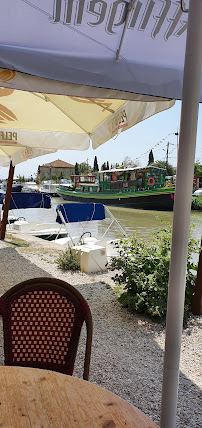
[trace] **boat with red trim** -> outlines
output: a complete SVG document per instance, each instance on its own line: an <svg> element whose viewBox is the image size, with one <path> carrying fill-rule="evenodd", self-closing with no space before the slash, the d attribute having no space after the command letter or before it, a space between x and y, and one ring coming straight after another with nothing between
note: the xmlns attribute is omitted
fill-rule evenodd
<svg viewBox="0 0 202 428"><path fill-rule="evenodd" d="M150 165L143 168L124 168L105 170L99 172L99 180L96 175L76 176L72 176L71 179L74 183L74 190L61 189L59 185L58 194L65 200L77 202L98 202L107 205L122 206L139 209L169 211L173 209L174 195L175 188L174 184L166 185L166 169L155 167Z"/></svg>

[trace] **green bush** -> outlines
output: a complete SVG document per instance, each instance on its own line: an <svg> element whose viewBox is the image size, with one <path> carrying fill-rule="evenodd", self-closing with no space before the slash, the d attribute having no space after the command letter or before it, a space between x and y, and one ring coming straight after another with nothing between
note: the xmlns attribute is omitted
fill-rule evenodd
<svg viewBox="0 0 202 428"><path fill-rule="evenodd" d="M165 228L153 235L153 240L150 244L145 242L135 235L128 239L121 239L117 246L120 256L112 258L109 267L113 270L119 270L119 273L115 274L113 279L118 285L122 287L123 292L119 298L119 302L123 304L131 312L135 312L147 314L151 318L157 321L163 320L166 316L167 304L168 284L171 242L171 229ZM198 252L199 248L195 240L189 238L187 269L186 286L186 291L184 317L185 323L190 312L195 283L195 272L197 268L192 261L192 257L193 253Z"/></svg>
<svg viewBox="0 0 202 428"><path fill-rule="evenodd" d="M72 250L68 248L60 254L58 258L56 259L56 263L58 264L60 269L66 271L68 270L74 272L72 271L76 271L80 270L80 265L77 256Z"/></svg>
<svg viewBox="0 0 202 428"><path fill-rule="evenodd" d="M202 210L202 196L195 196L197 197L193 197L192 200L192 204L191 209L194 210Z"/></svg>

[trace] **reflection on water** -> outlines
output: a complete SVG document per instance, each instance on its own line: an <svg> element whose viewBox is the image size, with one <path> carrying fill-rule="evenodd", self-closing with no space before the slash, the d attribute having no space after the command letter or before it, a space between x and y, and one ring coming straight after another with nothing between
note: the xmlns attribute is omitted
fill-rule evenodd
<svg viewBox="0 0 202 428"><path fill-rule="evenodd" d="M172 224L172 220L173 212L162 212L132 209L133 208L113 207L109 207L110 211L116 218L120 223L126 232L128 236L132 235L136 231L138 236L139 236L143 239L151 239L151 233L154 233L162 227L162 223L163 221L169 224Z"/></svg>
<svg viewBox="0 0 202 428"><path fill-rule="evenodd" d="M137 235L144 239L151 239L151 235L157 231L163 226L163 222L166 222L167 224L172 226L173 216L173 212L166 211L162 212L147 210L140 210L129 208L126 209L122 207L109 207L110 211L116 218L120 223L129 236L137 230ZM192 211L191 216L191 225L195 227L192 228L192 236L196 239L200 240L202 233L202 212L196 211Z"/></svg>
<svg viewBox="0 0 202 428"><path fill-rule="evenodd" d="M141 210L119 207L111 207L110 205L109 209L116 219L118 220L122 227L126 232L129 237L136 231L141 238L147 240L151 240L151 235L162 227L162 220L171 225L172 226L173 212L164 212ZM56 216L56 207L58 204L66 202L60 198L52 198L52 209L39 209L13 210L8 213L18 216L16 217L24 216L27 221L32 221L42 223L55 222ZM202 230L202 212L192 211L191 218L191 224L195 226L192 230L192 236L200 241ZM99 234L105 233L104 232L110 223L110 219L107 217L105 221L98 223ZM114 238L119 236L120 232L117 226L114 223L107 236ZM81 229L84 231L93 231L95 224L93 226L87 222L86 226ZM78 226L75 224L72 228L72 234L78 234Z"/></svg>

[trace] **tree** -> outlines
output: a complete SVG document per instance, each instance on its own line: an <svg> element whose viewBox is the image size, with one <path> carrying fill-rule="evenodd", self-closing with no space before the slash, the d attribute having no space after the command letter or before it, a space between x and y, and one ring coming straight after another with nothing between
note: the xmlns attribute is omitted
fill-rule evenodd
<svg viewBox="0 0 202 428"><path fill-rule="evenodd" d="M149 153L149 157L148 164L149 165L154 163L154 158L152 148Z"/></svg>
<svg viewBox="0 0 202 428"><path fill-rule="evenodd" d="M202 165L199 160L197 160L194 166L194 176L197 177L202 177Z"/></svg>
<svg viewBox="0 0 202 428"><path fill-rule="evenodd" d="M123 168L123 164L125 168L134 168L139 166L139 162L138 160L134 161L128 156L127 156L123 159L122 164L121 168L122 166Z"/></svg>
<svg viewBox="0 0 202 428"><path fill-rule="evenodd" d="M53 182L58 183L57 175L56 174L52 174L52 180Z"/></svg>
<svg viewBox="0 0 202 428"><path fill-rule="evenodd" d="M87 166L86 162L83 162L79 164L79 174L84 175L82 174L87 174L88 170L87 171Z"/></svg>
<svg viewBox="0 0 202 428"><path fill-rule="evenodd" d="M21 177L20 176L20 181L23 183L26 181L24 175Z"/></svg>
<svg viewBox="0 0 202 428"><path fill-rule="evenodd" d="M93 171L95 172L99 171L99 167L97 161L97 156L95 156L94 160L94 164Z"/></svg>
<svg viewBox="0 0 202 428"><path fill-rule="evenodd" d="M175 170L173 166L168 163L166 166L166 161L164 161L158 160L153 163L153 166L160 168L162 168L166 169L166 174L171 176L175 174Z"/></svg>
<svg viewBox="0 0 202 428"><path fill-rule="evenodd" d="M104 162L101 167L101 170L106 170L107 169L106 164L105 162Z"/></svg>
<svg viewBox="0 0 202 428"><path fill-rule="evenodd" d="M79 166L77 162L76 161L75 168L75 175L79 175Z"/></svg>
<svg viewBox="0 0 202 428"><path fill-rule="evenodd" d="M63 179L64 178L63 173L62 171L61 171L58 176L59 180Z"/></svg>
<svg viewBox="0 0 202 428"><path fill-rule="evenodd" d="M133 167L140 167L140 161L137 159L135 159L135 161L133 165Z"/></svg>
<svg viewBox="0 0 202 428"><path fill-rule="evenodd" d="M122 164L123 165L125 166L123 167L127 167L127 168L135 166L134 165L134 163L132 159L128 156L127 156L123 159Z"/></svg>
<svg viewBox="0 0 202 428"><path fill-rule="evenodd" d="M80 175L84 175L90 173L92 173L92 167L85 162L81 162L83 163L78 164L79 173Z"/></svg>

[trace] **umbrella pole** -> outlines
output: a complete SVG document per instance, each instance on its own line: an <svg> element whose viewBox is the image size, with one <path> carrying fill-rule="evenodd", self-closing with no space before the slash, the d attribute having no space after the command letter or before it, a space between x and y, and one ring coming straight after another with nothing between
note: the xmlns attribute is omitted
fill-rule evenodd
<svg viewBox="0 0 202 428"><path fill-rule="evenodd" d="M4 209L3 213L3 217L1 225L1 231L0 240L4 240L5 239L6 227L8 217L8 213L10 204L12 188L13 179L14 171L15 167L12 164L12 160L10 163L9 174L8 178L6 194L5 199Z"/></svg>
<svg viewBox="0 0 202 428"><path fill-rule="evenodd" d="M179 368L181 339L183 323L186 269L191 205L195 154L199 98L202 57L202 0L190 0L189 5L189 10L186 49L183 85L181 116L179 147L175 195L172 240L170 269L168 293L166 332L162 394L161 421L161 428L174 428L176 425L176 418L179 376Z"/></svg>

